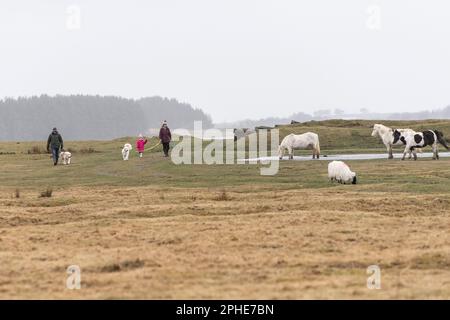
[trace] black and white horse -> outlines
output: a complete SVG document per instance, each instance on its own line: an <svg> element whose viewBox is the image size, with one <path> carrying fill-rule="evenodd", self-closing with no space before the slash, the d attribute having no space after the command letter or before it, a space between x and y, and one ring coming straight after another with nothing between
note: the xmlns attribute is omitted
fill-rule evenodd
<svg viewBox="0 0 450 320"><path fill-rule="evenodd" d="M388 127L381 124L374 124L371 136L375 137L379 136L386 147L388 154L388 159L393 159L393 146L399 146L403 145L399 139L395 139L394 132L397 131L401 134L407 135L408 134L415 133L413 130L408 128L404 129L393 129ZM411 151L408 156L411 158Z"/></svg>
<svg viewBox="0 0 450 320"><path fill-rule="evenodd" d="M396 129L394 132L394 142L401 141L405 146L405 148L402 159L404 160L407 152L412 152L415 160L417 160L416 148L422 148L427 146L431 146L433 150L433 159L438 161L439 157L437 144L438 142L442 145L448 150L450 150L444 138L443 133L437 130L428 130L421 132L414 132L402 133Z"/></svg>

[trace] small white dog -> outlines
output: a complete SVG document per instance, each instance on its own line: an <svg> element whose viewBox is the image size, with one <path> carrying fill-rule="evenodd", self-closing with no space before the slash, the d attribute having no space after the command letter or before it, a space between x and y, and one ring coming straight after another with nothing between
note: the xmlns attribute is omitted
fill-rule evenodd
<svg viewBox="0 0 450 320"><path fill-rule="evenodd" d="M61 151L60 156L62 160L64 165L70 165L72 156L70 152L66 151Z"/></svg>
<svg viewBox="0 0 450 320"><path fill-rule="evenodd" d="M132 150L132 145L128 143L126 143L123 148L122 151L123 160L125 160L125 161L129 159L129 155L131 150Z"/></svg>

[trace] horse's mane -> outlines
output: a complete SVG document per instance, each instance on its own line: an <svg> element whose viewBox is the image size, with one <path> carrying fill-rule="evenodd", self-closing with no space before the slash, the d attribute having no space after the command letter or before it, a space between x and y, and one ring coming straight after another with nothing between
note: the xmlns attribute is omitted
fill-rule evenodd
<svg viewBox="0 0 450 320"><path fill-rule="evenodd" d="M387 130L391 130L393 129L382 124L374 124L374 128L375 127Z"/></svg>
<svg viewBox="0 0 450 320"><path fill-rule="evenodd" d="M394 132L393 131L393 129L382 124L374 124L374 129L380 134L384 134L390 131Z"/></svg>

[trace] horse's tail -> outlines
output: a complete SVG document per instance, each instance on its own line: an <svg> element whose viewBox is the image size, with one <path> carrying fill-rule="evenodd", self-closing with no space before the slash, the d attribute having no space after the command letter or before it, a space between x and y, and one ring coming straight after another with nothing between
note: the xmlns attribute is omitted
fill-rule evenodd
<svg viewBox="0 0 450 320"><path fill-rule="evenodd" d="M316 153L319 157L320 154L320 150L321 152L320 148L320 144L318 138L315 146Z"/></svg>
<svg viewBox="0 0 450 320"><path fill-rule="evenodd" d="M446 142L444 138L443 139L443 134L439 131L435 130L434 132L437 138L438 142L442 145L448 150L449 150L449 147Z"/></svg>

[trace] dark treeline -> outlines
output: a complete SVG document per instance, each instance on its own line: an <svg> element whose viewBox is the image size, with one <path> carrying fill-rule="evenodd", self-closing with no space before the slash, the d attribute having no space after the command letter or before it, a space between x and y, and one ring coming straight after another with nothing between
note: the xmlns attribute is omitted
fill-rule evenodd
<svg viewBox="0 0 450 320"><path fill-rule="evenodd" d="M134 136L141 132L146 134L150 128L159 128L162 121L167 120L171 128L192 128L194 120L202 120L204 127L212 127L211 118L200 109L195 109L188 104L181 103L174 99L155 97L143 98L138 100L128 99L112 96L71 95L67 96L59 95L52 97L45 95L26 98L0 100L0 140L42 140L46 138L53 127L57 127L66 139L75 140L100 139L111 139L130 135Z"/></svg>

